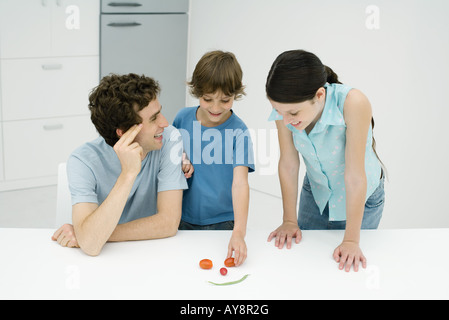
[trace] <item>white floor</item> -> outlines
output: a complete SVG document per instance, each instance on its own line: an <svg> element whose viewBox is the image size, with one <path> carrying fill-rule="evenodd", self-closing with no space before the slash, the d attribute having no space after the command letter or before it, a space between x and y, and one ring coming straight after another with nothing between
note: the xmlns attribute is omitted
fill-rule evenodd
<svg viewBox="0 0 449 320"><path fill-rule="evenodd" d="M45 187L15 191L0 192L0 228L55 228L56 208L56 186ZM248 220L248 228L265 229L274 229L278 227L282 220L282 206L281 199L255 190L251 190L250 201L250 212Z"/></svg>

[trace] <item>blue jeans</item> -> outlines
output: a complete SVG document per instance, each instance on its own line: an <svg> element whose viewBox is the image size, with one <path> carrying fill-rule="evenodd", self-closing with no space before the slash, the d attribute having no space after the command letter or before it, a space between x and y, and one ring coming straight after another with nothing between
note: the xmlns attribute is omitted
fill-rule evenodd
<svg viewBox="0 0 449 320"><path fill-rule="evenodd" d="M227 221L209 225L195 225L181 220L180 224L178 229L181 230L233 230L234 226L234 221Z"/></svg>
<svg viewBox="0 0 449 320"><path fill-rule="evenodd" d="M327 230L325 229L344 230L346 227L346 221L329 221L329 208L327 203L322 215L320 212L318 207L315 202L307 175L305 175L302 189L300 199L298 217L298 224L301 230ZM377 229L381 219L384 206L385 197L384 186L384 178L381 178L378 187L368 199L365 204L364 214L361 229Z"/></svg>

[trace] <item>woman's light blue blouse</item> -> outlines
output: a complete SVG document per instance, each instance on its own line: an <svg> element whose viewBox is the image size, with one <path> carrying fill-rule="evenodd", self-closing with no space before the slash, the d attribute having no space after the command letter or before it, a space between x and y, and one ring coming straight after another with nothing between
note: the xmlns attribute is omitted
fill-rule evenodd
<svg viewBox="0 0 449 320"><path fill-rule="evenodd" d="M329 202L329 221L346 221L346 192L344 179L345 159L346 126L343 115L344 102L348 93L352 88L341 84L326 84L326 100L323 112L320 119L309 134L302 130L298 130L288 123L287 127L292 131L295 148L302 154L314 199L322 214L325 207ZM381 174L381 165L372 147L372 127L370 126L366 143L365 162L365 169L367 180L367 189L365 202L378 186ZM270 121L283 119L274 108L269 118Z"/></svg>

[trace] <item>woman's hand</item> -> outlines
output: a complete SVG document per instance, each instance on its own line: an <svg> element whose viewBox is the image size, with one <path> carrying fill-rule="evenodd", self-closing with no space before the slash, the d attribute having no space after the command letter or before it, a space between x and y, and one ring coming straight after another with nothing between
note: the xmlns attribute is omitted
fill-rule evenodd
<svg viewBox="0 0 449 320"><path fill-rule="evenodd" d="M282 250L285 242L287 243L287 249L291 249L292 239L295 238L295 243L298 245L302 237L301 231L296 221L294 222L284 221L283 224L270 234L267 241L270 242L274 238L276 238L275 242L275 246Z"/></svg>
<svg viewBox="0 0 449 320"><path fill-rule="evenodd" d="M362 263L362 267L366 268L367 261L360 248L358 243L349 241L343 241L334 251L333 255L334 259L339 265L339 269L341 270L345 269L346 272L349 272L352 264L355 272L358 272L360 262Z"/></svg>

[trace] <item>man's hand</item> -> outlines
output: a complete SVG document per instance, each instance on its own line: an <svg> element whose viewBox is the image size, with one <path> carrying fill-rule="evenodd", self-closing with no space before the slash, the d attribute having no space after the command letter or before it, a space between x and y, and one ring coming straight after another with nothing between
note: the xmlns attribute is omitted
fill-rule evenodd
<svg viewBox="0 0 449 320"><path fill-rule="evenodd" d="M61 246L66 247L75 248L79 248L79 247L75 234L73 226L70 224L65 224L62 226L53 234L52 239L53 241L57 241Z"/></svg>
<svg viewBox="0 0 449 320"><path fill-rule="evenodd" d="M122 174L129 174L133 176L137 176L141 169L143 157L143 150L139 143L135 142L134 141L137 135L140 131L142 127L142 124L140 124L132 127L122 135L118 142L114 146L113 148L117 155L120 161L122 169Z"/></svg>

